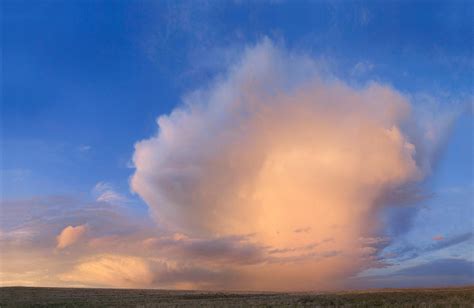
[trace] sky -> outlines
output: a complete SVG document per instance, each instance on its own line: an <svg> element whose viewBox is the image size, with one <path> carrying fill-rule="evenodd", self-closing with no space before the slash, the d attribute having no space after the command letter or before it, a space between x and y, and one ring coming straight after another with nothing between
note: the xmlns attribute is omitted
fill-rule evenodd
<svg viewBox="0 0 474 308"><path fill-rule="evenodd" d="M467 1L114 1L8 1L1 1L1 120L0 143L0 285L292 291L445 286L474 284L473 79L474 3Z"/></svg>

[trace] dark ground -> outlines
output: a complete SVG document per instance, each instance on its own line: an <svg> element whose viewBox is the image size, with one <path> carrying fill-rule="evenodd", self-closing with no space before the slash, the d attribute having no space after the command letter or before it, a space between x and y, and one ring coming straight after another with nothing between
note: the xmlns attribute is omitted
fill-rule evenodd
<svg viewBox="0 0 474 308"><path fill-rule="evenodd" d="M97 289L63 288L6 287L0 289L0 307L92 307L180 307L184 306L201 307L247 307L251 306L266 307L278 307L285 306L298 307L302 306L319 307L474 307L474 286L459 288L416 289L402 289L325 293L272 293L264 292L260 293L181 291L128 289Z"/></svg>

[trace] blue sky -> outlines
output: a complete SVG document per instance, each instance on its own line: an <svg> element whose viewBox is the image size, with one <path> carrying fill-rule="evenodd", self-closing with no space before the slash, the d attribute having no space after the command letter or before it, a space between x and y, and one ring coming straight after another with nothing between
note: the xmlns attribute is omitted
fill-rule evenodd
<svg viewBox="0 0 474 308"><path fill-rule="evenodd" d="M427 261L454 258L473 261L473 115L472 111L473 67L473 3L468 1L349 1L44 1L8 1L2 1L2 29L1 170L1 197L3 202L60 196L94 202L100 193L111 190L126 209L149 223L148 205L129 188L130 177L134 174L132 159L135 143L156 134L156 119L176 108L190 91L208 86L238 60L245 48L256 44L266 37L288 50L318 59L326 70L353 87L362 87L369 81L387 84L413 99L413 105L429 103L441 112L462 109L441 145L432 173L420 184L426 196L409 210L409 220L386 250L390 252L412 248L418 255L412 259L400 253L393 267L384 270L393 271ZM437 236L446 241L466 234L464 241L443 248L430 250ZM5 204L2 213L12 210ZM384 215L404 215L398 212Z"/></svg>

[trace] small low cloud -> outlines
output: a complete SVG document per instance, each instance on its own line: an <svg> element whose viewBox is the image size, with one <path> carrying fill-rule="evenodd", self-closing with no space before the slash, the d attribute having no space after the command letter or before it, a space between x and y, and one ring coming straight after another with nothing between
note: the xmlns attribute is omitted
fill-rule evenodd
<svg viewBox="0 0 474 308"><path fill-rule="evenodd" d="M87 230L87 226L85 225L80 225L78 226L68 226L62 230L60 234L57 237L57 249L63 249L74 244L80 240L86 232Z"/></svg>

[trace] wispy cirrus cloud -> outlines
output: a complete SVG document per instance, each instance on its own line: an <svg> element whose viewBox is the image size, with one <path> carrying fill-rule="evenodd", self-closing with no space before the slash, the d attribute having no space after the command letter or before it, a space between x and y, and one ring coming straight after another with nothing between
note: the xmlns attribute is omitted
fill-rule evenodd
<svg viewBox="0 0 474 308"><path fill-rule="evenodd" d="M93 190L93 191L96 196L96 201L100 202L113 203L121 203L128 202L128 199L126 197L114 190L111 184L106 182L98 182L95 186Z"/></svg>
<svg viewBox="0 0 474 308"><path fill-rule="evenodd" d="M400 261L404 259L404 261L416 258L426 254L444 249L450 247L463 243L471 241L474 239L474 235L472 231L466 232L449 236L440 236L440 235L433 237L434 242L427 245L422 246L408 245L404 245L394 250L392 255L390 259L395 259Z"/></svg>
<svg viewBox="0 0 474 308"><path fill-rule="evenodd" d="M474 283L474 262L468 260L456 258L439 258L403 268L389 274L381 275L367 276L362 279L358 278L353 279L348 284L353 288L376 288L382 285L389 285L395 288L433 287L460 286L470 285Z"/></svg>

